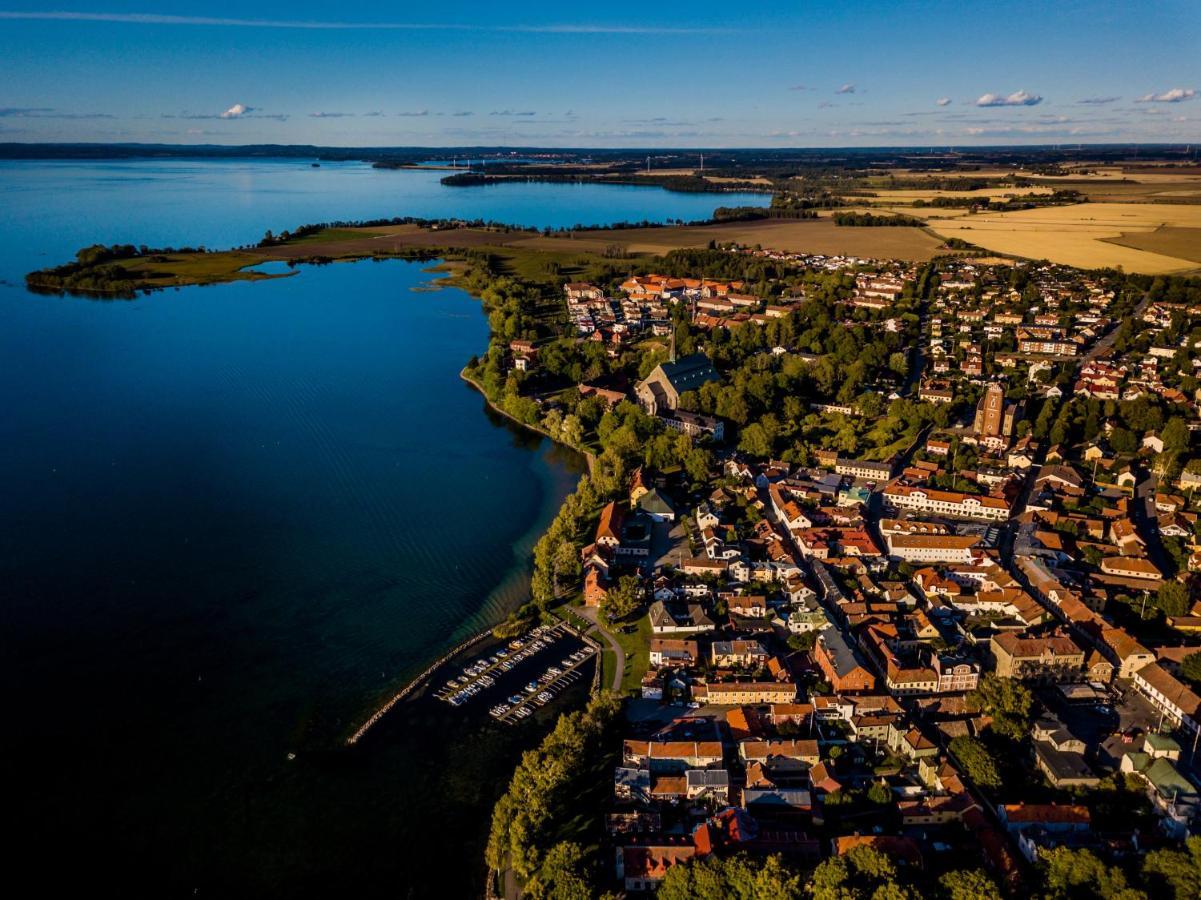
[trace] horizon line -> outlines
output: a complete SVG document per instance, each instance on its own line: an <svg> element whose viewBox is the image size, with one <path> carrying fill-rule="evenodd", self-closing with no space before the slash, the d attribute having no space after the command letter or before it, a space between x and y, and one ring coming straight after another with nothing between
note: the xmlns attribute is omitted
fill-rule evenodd
<svg viewBox="0 0 1201 900"><path fill-rule="evenodd" d="M677 154L684 152L718 152L816 150L909 150L940 153L994 149L1050 148L1068 150L1078 147L1122 147L1201 148L1201 141L1058 141L1018 144L936 144L924 143L857 145L744 145L732 146L698 145L674 146L643 144L615 146L592 145L500 144L377 144L345 145L302 143L245 143L237 144L173 142L61 140L7 141L0 140L0 147L82 147L211 148L227 150L260 148L303 149L341 151L428 150L484 150L576 152L588 151L615 152L634 150Z"/></svg>
<svg viewBox="0 0 1201 900"><path fill-rule="evenodd" d="M305 20L253 19L144 13L78 12L74 11L0 11L0 20L17 21L50 21L131 24L319 30L375 30L493 32L547 34L678 35L724 34L733 33L734 29L657 26L629 26L582 23L558 23L543 25L486 25L453 23L387 22L361 22Z"/></svg>

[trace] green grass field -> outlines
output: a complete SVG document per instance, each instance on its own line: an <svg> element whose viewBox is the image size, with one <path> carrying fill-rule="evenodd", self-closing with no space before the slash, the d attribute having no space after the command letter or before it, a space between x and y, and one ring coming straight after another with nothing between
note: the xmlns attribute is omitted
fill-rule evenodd
<svg viewBox="0 0 1201 900"><path fill-rule="evenodd" d="M632 626L632 631L625 633L614 629L610 631L626 654L625 667L622 675L621 690L623 694L638 692L649 664L649 648L651 636L649 615L642 615Z"/></svg>

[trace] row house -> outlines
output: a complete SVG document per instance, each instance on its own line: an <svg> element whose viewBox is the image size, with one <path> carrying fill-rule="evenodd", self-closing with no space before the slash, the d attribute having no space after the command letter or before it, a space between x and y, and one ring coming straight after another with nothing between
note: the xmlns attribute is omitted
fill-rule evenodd
<svg viewBox="0 0 1201 900"><path fill-rule="evenodd" d="M738 682L698 683L693 685L692 696L694 701L722 706L727 705L748 705L790 703L796 702L798 695L797 685L790 682Z"/></svg>
<svg viewBox="0 0 1201 900"><path fill-rule="evenodd" d="M801 739L777 739L775 740L744 740L739 745L739 755L744 764L757 762L770 768L778 761L783 761L803 764L806 767L816 766L821 759L817 740Z"/></svg>
<svg viewBox="0 0 1201 900"><path fill-rule="evenodd" d="M723 767L723 749L720 741L663 741L626 739L623 744L623 761L626 768L645 769L657 774L680 774L689 769L707 769Z"/></svg>
<svg viewBox="0 0 1201 900"><path fill-rule="evenodd" d="M1187 686L1157 663L1150 663L1135 672L1132 680L1135 688L1174 725L1196 733L1201 726L1201 698Z"/></svg>
<svg viewBox="0 0 1201 900"><path fill-rule="evenodd" d="M973 558L973 550L979 542L979 538L971 535L963 536L931 534L888 534L886 538L889 555L895 558L914 563L970 563Z"/></svg>
<svg viewBox="0 0 1201 900"><path fill-rule="evenodd" d="M1008 501L997 497L964 494L959 492L937 490L923 487L896 484L887 486L882 493L887 502L897 508L945 516L991 521L1003 521L1009 518L1010 508Z"/></svg>

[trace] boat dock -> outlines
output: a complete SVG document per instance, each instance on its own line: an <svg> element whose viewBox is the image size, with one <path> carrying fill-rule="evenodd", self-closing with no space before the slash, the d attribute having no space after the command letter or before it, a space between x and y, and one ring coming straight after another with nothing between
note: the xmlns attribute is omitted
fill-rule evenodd
<svg viewBox="0 0 1201 900"><path fill-rule="evenodd" d="M489 656L475 660L464 667L461 674L450 680L433 695L455 707L488 699L493 701L489 713L497 721L514 724L532 715L535 709L545 705L585 675L583 668L595 655L596 651L565 623L540 626Z"/></svg>

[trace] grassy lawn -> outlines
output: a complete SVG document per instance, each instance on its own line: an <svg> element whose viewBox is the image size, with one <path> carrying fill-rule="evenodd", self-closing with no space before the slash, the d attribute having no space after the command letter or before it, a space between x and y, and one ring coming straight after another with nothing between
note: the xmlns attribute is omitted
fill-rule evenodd
<svg viewBox="0 0 1201 900"><path fill-rule="evenodd" d="M315 243L331 241L353 240L378 237L382 233L377 231L343 228L328 228L316 233L293 239L288 243L296 244Z"/></svg>
<svg viewBox="0 0 1201 900"><path fill-rule="evenodd" d="M575 612L571 603L563 603L550 609L550 612L559 619L569 624L581 632L586 632L592 627L590 622L586 620Z"/></svg>
<svg viewBox="0 0 1201 900"><path fill-rule="evenodd" d="M190 284L219 282L243 279L252 280L278 276L269 276L261 273L241 272L241 268L262 262L264 258L260 253L240 251L227 251L203 254L168 254L123 261L122 265L130 271L145 276L149 286L172 286L176 284Z"/></svg>
<svg viewBox="0 0 1201 900"><path fill-rule="evenodd" d="M611 684L616 661L614 652L606 647L602 650L601 663L602 667L601 684L601 689L607 689Z"/></svg>
<svg viewBox="0 0 1201 900"><path fill-rule="evenodd" d="M629 633L624 633L615 629L611 632L626 654L625 666L622 677L621 689L623 694L639 691L642 679L646 672L649 664L649 647L651 636L649 616L643 615L637 620Z"/></svg>

